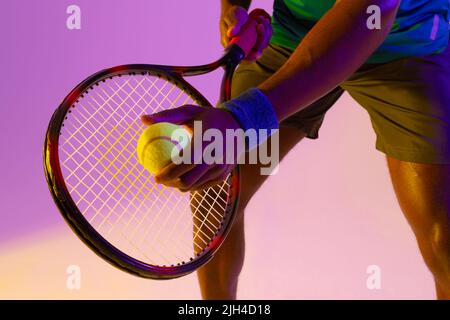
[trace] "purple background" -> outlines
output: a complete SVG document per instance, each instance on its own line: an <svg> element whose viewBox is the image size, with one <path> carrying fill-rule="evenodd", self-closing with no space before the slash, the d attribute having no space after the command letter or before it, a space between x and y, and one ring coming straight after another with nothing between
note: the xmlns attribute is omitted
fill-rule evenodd
<svg viewBox="0 0 450 320"><path fill-rule="evenodd" d="M99 259L77 240L64 223L50 197L43 174L42 149L45 131L51 115L68 91L88 75L102 68L128 63L201 64L215 59L221 52L218 32L219 0L178 1L122 0L43 0L37 1L3 0L0 16L0 61L3 74L1 87L0 146L1 150L0 207L0 298L200 298L194 275L169 282L144 281L116 270ZM345 95L327 116L319 142L306 141L292 151L281 165L279 173L267 182L249 205L246 215L247 254L239 289L239 298L359 298L363 299L434 298L433 282L418 252L413 235L399 209L390 184L383 155L374 150L374 136L366 113ZM77 263L84 270L82 291L69 291L65 286L66 266ZM380 265L382 272L382 290L368 290L366 286L366 267L373 264ZM82 30L66 29L66 7L76 3L82 10ZM220 73L194 82L211 100L215 100ZM255 1L255 6L271 9L271 1Z"/></svg>
<svg viewBox="0 0 450 320"><path fill-rule="evenodd" d="M42 161L42 147L45 130L51 115L63 98L76 84L89 75L103 68L128 63L183 64L201 64L216 58L221 51L217 33L211 31L218 23L218 8L214 1L203 1L195 18L192 13L192 6L189 1L117 1L105 0L75 1L81 8L81 30L67 30L66 25L66 8L74 1L37 1L2 1L1 35L2 47L0 59L5 76L1 91L2 99L0 125L2 129L1 142L2 151L1 167L7 169L2 173L0 190L2 219L0 237L1 242L16 235L62 222L57 214L48 214L54 210L45 182ZM206 94L214 93L214 88L207 88Z"/></svg>

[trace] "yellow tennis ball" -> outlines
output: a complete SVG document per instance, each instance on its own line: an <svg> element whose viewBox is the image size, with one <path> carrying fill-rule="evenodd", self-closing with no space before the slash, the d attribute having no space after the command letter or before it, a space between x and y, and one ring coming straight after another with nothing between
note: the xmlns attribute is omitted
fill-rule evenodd
<svg viewBox="0 0 450 320"><path fill-rule="evenodd" d="M139 163L151 173L154 175L158 174L160 170L172 162L173 157L179 155L181 151L189 145L191 134L185 127L165 122L164 122L151 125L144 130L140 136L137 145L137 152Z"/></svg>

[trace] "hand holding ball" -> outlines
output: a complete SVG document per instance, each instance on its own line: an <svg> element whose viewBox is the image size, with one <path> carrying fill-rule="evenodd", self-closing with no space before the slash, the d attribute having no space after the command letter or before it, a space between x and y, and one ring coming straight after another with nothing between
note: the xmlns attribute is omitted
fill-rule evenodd
<svg viewBox="0 0 450 320"><path fill-rule="evenodd" d="M139 163L151 173L154 175L158 174L160 170L172 162L173 159L179 155L181 151L189 145L191 134L185 127L165 122L164 122L151 125L142 132L137 144L137 152Z"/></svg>

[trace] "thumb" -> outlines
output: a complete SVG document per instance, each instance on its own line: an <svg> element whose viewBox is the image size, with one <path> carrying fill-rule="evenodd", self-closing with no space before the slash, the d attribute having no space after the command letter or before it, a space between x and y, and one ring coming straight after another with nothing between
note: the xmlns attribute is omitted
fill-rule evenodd
<svg viewBox="0 0 450 320"><path fill-rule="evenodd" d="M246 10L242 7L236 6L235 10L231 10L231 12L225 17L225 21L229 27L227 31L227 36L230 38L236 36L240 31L243 25L247 22L248 18L248 14Z"/></svg>
<svg viewBox="0 0 450 320"><path fill-rule="evenodd" d="M142 123L146 125L156 124L162 122L167 122L175 124L183 124L192 121L195 117L197 115L203 112L203 107L192 105L186 105L177 108L165 110L163 111L148 115L143 115L141 118Z"/></svg>

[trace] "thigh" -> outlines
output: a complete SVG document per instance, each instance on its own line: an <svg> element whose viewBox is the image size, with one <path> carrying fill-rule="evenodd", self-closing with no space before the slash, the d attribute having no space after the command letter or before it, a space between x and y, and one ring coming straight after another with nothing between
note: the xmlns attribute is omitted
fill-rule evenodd
<svg viewBox="0 0 450 320"><path fill-rule="evenodd" d="M437 224L444 226L450 222L450 165L424 164L401 161L388 156L387 160L392 182L400 204L407 218L415 232L419 234L448 233L449 229L440 231L436 229Z"/></svg>
<svg viewBox="0 0 450 320"><path fill-rule="evenodd" d="M231 96L233 98L250 88L256 87L267 79L272 75L285 63L292 53L290 50L277 46L269 45L263 52L262 56L256 61L251 63L245 62L240 64L234 74L232 81Z"/></svg>
<svg viewBox="0 0 450 320"><path fill-rule="evenodd" d="M388 157L388 164L391 177L398 200L404 214L415 234L422 256L438 282L447 279L444 283L448 283L450 272L450 165L424 164L407 162Z"/></svg>
<svg viewBox="0 0 450 320"><path fill-rule="evenodd" d="M359 70L347 81L342 85L358 103L368 111L377 137L376 148L389 156L407 162L438 164L450 164L450 46L445 52L435 55L403 59L377 66L365 66Z"/></svg>

